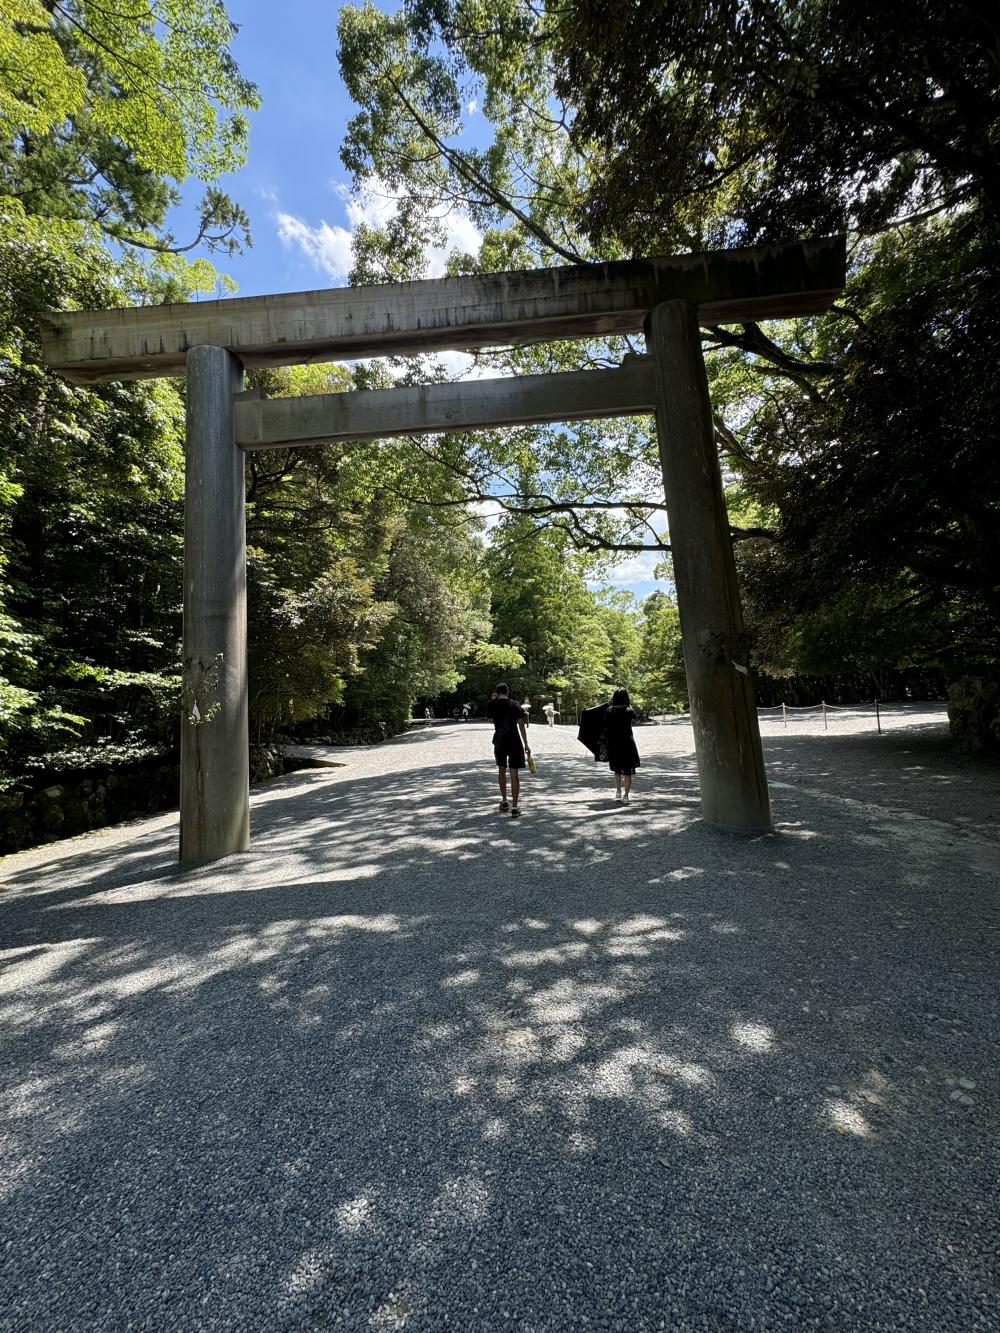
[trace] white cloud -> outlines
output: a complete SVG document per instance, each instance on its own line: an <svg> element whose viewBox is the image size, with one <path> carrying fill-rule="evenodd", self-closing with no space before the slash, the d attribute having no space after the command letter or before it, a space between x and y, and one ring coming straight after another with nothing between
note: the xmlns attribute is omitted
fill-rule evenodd
<svg viewBox="0 0 1000 1333"><path fill-rule="evenodd" d="M667 530L668 524L667 514L665 509L661 507L648 512L646 516L649 528L646 530L649 538L655 533L657 537L662 537ZM624 508L621 513L625 513Z"/></svg>
<svg viewBox="0 0 1000 1333"><path fill-rule="evenodd" d="M643 552L634 555L615 565L609 572L608 583L621 587L630 588L650 583L655 580L655 566L663 560L662 554L657 552Z"/></svg>
<svg viewBox="0 0 1000 1333"><path fill-rule="evenodd" d="M474 98L467 103L467 110L470 115L474 115L478 109L478 101Z"/></svg>
<svg viewBox="0 0 1000 1333"><path fill-rule="evenodd" d="M365 357L352 359L348 364L367 365L380 362L389 377L395 380L410 372L415 367L424 370L429 380L438 366L445 368L449 381L470 381L508 377L506 371L476 360L471 354L457 351L439 351L406 358L403 364L395 365L380 357Z"/></svg>
<svg viewBox="0 0 1000 1333"><path fill-rule="evenodd" d="M374 228L384 227L398 209L399 198L390 194L379 182L375 182L369 189L359 196L351 197L343 186L337 186L337 191L345 200L345 210L352 229L363 223Z"/></svg>
<svg viewBox="0 0 1000 1333"><path fill-rule="evenodd" d="M336 281L344 282L353 263L352 244L354 231L362 224L381 229L393 218L401 199L377 178L372 178L365 190L353 197L342 183L334 181L330 186L343 202L349 228L328 224L324 219L316 228L292 214L280 212L276 215L279 237L286 246L298 248L322 271ZM431 210L430 216L440 221L446 234L443 245L429 248L427 252L427 275L432 278L443 276L446 271L448 257L454 249L466 253L478 253L482 240L482 234L467 214L454 207L440 205Z"/></svg>
<svg viewBox="0 0 1000 1333"><path fill-rule="evenodd" d="M487 533L493 530L498 524L505 511L497 501L478 501L469 506L470 510L484 520Z"/></svg>
<svg viewBox="0 0 1000 1333"><path fill-rule="evenodd" d="M463 379L470 375L475 365L475 360L470 354L457 351L441 351L426 359L441 364L447 372L451 380L455 381Z"/></svg>
<svg viewBox="0 0 1000 1333"><path fill-rule="evenodd" d="M457 351L442 351L427 355L426 361L440 363L447 370L450 381L466 380L471 381L489 379L509 378L510 371L479 361L469 353Z"/></svg>
<svg viewBox="0 0 1000 1333"><path fill-rule="evenodd" d="M318 227L312 228L301 219L280 211L276 216L279 237L286 246L297 247L310 258L319 269L333 280L345 281L352 264L352 233L344 228L321 221Z"/></svg>
<svg viewBox="0 0 1000 1333"><path fill-rule="evenodd" d="M447 260L453 250L477 254L482 243L482 234L468 215L456 207L444 203L430 210L430 216L442 223L445 233L444 245L429 248L427 252L428 267L427 275L432 278L443 276L446 270ZM346 199L346 213L352 229L363 223L374 228L384 227L392 218L399 206L400 196L396 194L377 177L373 177L361 194L348 197L345 186L335 183L334 189Z"/></svg>
<svg viewBox="0 0 1000 1333"><path fill-rule="evenodd" d="M428 277L441 277L446 271L447 259L452 251L457 250L463 253L478 254L483 238L482 234L470 218L458 210L453 208L448 210L434 209L431 214L442 221L446 234L444 246L431 248L428 252Z"/></svg>

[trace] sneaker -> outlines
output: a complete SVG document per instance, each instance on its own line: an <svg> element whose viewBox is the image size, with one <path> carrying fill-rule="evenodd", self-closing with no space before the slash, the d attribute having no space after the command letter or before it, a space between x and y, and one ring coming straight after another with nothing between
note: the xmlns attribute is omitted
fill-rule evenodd
<svg viewBox="0 0 1000 1333"><path fill-rule="evenodd" d="M629 803L629 796L626 792L622 797L622 804L627 806Z"/></svg>
<svg viewBox="0 0 1000 1333"><path fill-rule="evenodd" d="M518 807L514 805L511 810L511 817L514 818L520 817L521 812Z"/></svg>
<svg viewBox="0 0 1000 1333"><path fill-rule="evenodd" d="M499 805L499 812L507 812L509 808L507 801L502 801Z"/></svg>
<svg viewBox="0 0 1000 1333"><path fill-rule="evenodd" d="M622 794L620 790L617 790L615 797L616 803L622 803Z"/></svg>

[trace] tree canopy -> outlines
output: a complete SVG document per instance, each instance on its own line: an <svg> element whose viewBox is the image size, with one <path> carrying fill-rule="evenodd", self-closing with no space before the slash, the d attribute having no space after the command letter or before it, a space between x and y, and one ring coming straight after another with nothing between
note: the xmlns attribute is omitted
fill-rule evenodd
<svg viewBox="0 0 1000 1333"><path fill-rule="evenodd" d="M0 7L0 189L35 216L85 223L116 242L158 252L190 250L199 244L232 250L248 237L246 212L214 184L222 174L235 170L245 161L248 127L246 112L258 106L258 91L240 73L228 49L235 30L220 0L117 0L113 7L90 0L2 0ZM189 176L206 182L197 236L178 242L165 228L166 215Z"/></svg>
<svg viewBox="0 0 1000 1333"><path fill-rule="evenodd" d="M931 0L807 0L777 4L770 0L680 0L676 3L608 6L588 0L547 10L539 25L552 44L557 93L572 107L573 142L587 151L588 179L576 215L590 237L647 250L665 243L693 248L778 240L850 230L871 236L898 222L978 203L1000 205L1000 83L997 54L1000 23L987 6Z"/></svg>
<svg viewBox="0 0 1000 1333"><path fill-rule="evenodd" d="M824 318L705 329L718 439L759 672L842 676L854 690L934 670L945 680L994 669L997 658L997 531L995 265L1000 69L995 18L969 5L760 4L537 5L511 0L485 8L472 0L411 0L389 17L370 5L341 12L341 64L359 109L342 152L359 185L375 178L418 216L462 207L484 232L478 256L452 255L452 266L477 270L790 239L848 230L852 268L845 298ZM526 473L545 496L512 487L491 441L473 458L512 511L559 524L590 549L670 546L646 527L661 497L650 423L637 422L626 437L605 428L535 433L524 441L543 467ZM498 353L489 360L504 370L615 363L626 349L613 341ZM625 511L600 509L618 493Z"/></svg>

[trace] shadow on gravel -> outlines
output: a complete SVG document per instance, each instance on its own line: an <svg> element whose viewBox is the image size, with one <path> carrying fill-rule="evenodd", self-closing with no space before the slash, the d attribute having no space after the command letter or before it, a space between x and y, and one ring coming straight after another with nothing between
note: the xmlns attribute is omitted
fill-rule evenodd
<svg viewBox="0 0 1000 1333"><path fill-rule="evenodd" d="M496 814L484 764L458 764L364 779L300 772L254 796L254 853L190 872L175 868L173 828L146 847L59 857L48 882L34 868L1 903L0 946L21 965L0 975L8 1101L1 1117L7 1233L0 1283L12 1295L2 1328L284 1330L664 1328L718 1330L995 1328L996 1190L989 1160L997 1022L995 852L914 813L902 828L871 807L872 783L888 780L894 805L931 803L935 783L910 772L916 749L857 747L835 773L811 737L767 743L781 834L754 840L721 837L701 825L693 760L677 755L644 761L634 806L613 807L604 776L566 757L546 756L517 823ZM985 785L984 769L954 764L948 782ZM959 1076L976 1085L969 1107L952 1098Z"/></svg>

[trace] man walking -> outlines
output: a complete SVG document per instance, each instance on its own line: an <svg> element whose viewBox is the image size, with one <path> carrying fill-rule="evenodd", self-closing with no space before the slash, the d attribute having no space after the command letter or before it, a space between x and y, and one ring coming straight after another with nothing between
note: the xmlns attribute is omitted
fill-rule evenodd
<svg viewBox="0 0 1000 1333"><path fill-rule="evenodd" d="M505 813L509 807L512 819L520 816L519 805L520 771L526 765L526 754L530 754L526 732L526 714L520 706L509 698L508 684L498 682L492 695L487 714L494 724L493 744L501 799L499 809ZM511 806L507 800L507 772L510 768Z"/></svg>

